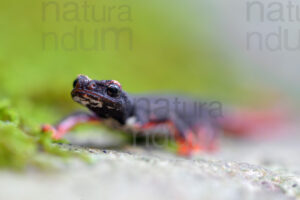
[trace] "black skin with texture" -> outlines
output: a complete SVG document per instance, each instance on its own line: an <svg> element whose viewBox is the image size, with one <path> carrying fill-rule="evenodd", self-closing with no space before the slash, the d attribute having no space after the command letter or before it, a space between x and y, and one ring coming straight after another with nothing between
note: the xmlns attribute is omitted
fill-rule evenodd
<svg viewBox="0 0 300 200"><path fill-rule="evenodd" d="M203 108L198 109L194 104L198 102L188 98L169 95L152 95L138 96L130 95L123 91L120 84L116 81L110 80L90 80L87 76L81 75L74 81L72 93L72 98L77 102L85 106L101 120L110 119L114 119L119 123L119 127L127 126L126 121L130 118L135 117L134 126L139 127L138 131L142 132L168 122L169 128L169 133L173 135L176 140L184 144L185 142L194 143L191 148L195 146L203 148L207 148L212 147L218 127L215 118L210 117L208 111ZM193 137L192 141L187 141L189 136L189 140ZM197 108L197 113L195 113L195 108Z"/></svg>
<svg viewBox="0 0 300 200"><path fill-rule="evenodd" d="M86 99L87 104L83 106L85 106L88 108L100 118L112 118L116 120L121 124L124 124L127 118L132 115L133 109L132 103L128 96L125 92L121 90L120 86L114 83L110 80L104 80L100 81L96 80L91 80L86 76L80 75L73 83L74 88L71 93L73 99L82 104ZM99 107L97 102L101 102L103 105ZM80 98L79 100L76 100L76 96Z"/></svg>
<svg viewBox="0 0 300 200"><path fill-rule="evenodd" d="M143 136L153 136L157 133L169 136L177 142L178 146L178 153L185 156L190 155L195 152L204 151L211 151L216 149L216 136L221 130L239 136L251 136L254 131L265 126L272 126L280 124L282 120L282 116L272 112L264 112L243 111L227 114L225 118L220 111L218 115L213 115L207 107L199 106L199 101L180 95L163 95L159 94L155 95L130 95L125 92L119 82L112 80L92 80L83 75L79 75L73 83L73 89L71 93L73 100L81 104L89 109L92 113L75 113L63 119L57 126L45 125L41 129L46 132L51 130L53 139L58 139L68 132L75 126L80 123L95 122L100 122L112 128L120 129L126 132L137 133Z"/></svg>

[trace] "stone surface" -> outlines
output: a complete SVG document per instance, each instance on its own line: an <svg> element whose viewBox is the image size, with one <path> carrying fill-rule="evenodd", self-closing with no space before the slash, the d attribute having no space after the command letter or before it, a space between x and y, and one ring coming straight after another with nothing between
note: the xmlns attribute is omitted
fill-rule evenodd
<svg viewBox="0 0 300 200"><path fill-rule="evenodd" d="M273 141L246 141L222 139L222 148L218 153L211 155L202 154L189 159L178 157L165 151L144 149L140 147L130 147L119 151L111 150L102 150L94 148L78 148L71 145L62 147L82 151L87 151L93 160L93 164L88 164L75 159L65 163L58 162L59 170L48 172L40 172L32 170L19 174L6 171L0 172L0 200L26 200L41 199L45 200L60 199L84 200L97 199L176 199L206 199L210 200L221 199L239 200L244 199L260 199L264 200L271 199L300 199L300 159L299 155L300 149L298 143L299 137L294 138L280 139Z"/></svg>

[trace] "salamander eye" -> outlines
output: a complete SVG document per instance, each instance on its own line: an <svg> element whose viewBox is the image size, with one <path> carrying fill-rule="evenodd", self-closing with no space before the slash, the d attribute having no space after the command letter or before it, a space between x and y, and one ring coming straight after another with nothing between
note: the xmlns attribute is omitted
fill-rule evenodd
<svg viewBox="0 0 300 200"><path fill-rule="evenodd" d="M73 83L73 88L75 88L78 82L78 79L75 79Z"/></svg>
<svg viewBox="0 0 300 200"><path fill-rule="evenodd" d="M109 85L107 89L107 94L112 97L116 97L119 96L120 92L120 89L117 85L113 84L111 85Z"/></svg>

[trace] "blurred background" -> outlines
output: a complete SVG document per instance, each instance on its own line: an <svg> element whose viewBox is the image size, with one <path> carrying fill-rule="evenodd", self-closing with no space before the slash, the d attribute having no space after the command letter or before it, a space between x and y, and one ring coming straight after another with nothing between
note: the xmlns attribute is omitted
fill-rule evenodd
<svg viewBox="0 0 300 200"><path fill-rule="evenodd" d="M73 81L78 74L85 74L94 79L117 79L126 91L135 93L159 90L170 91L182 91L232 104L256 104L276 101L283 97L290 101L299 99L298 78L299 51L288 51L284 49L275 52L267 49L259 50L255 37L250 40L251 47L247 47L247 33L256 32L261 33L264 43L266 34L277 31L279 25L289 29L291 39L298 40L295 23L286 21L284 23L265 20L261 21L261 11L258 5L249 6L250 1L231 0L224 2L214 1L135 1L131 0L93 1L43 1L34 0L17 2L11 1L2 3L0 15L1 30L0 35L0 94L1 98L8 98L17 105L19 109L30 113L30 117L40 122L53 122L70 111L81 107L71 100L70 93ZM268 1L263 2L264 15L268 17Z"/></svg>
<svg viewBox="0 0 300 200"><path fill-rule="evenodd" d="M93 79L117 79L128 93L146 93L154 91L172 91L188 93L202 98L216 100L233 107L253 107L257 109L284 108L297 119L300 96L299 64L300 38L299 24L300 20L300 5L298 0L281 1L269 0L229 0L225 1L211 0L171 0L153 0L149 1L129 0L44 0L19 1L1 1L0 15L0 168L23 169L31 165L41 169L52 166L52 156L58 159L73 156L78 150L81 158L85 155L87 149L68 146L66 152L63 145L54 145L50 134L41 133L40 125L46 123L53 124L71 112L84 108L73 101L70 94L73 82L78 74L84 74ZM278 140L274 142L258 141L221 140L220 151L211 155L204 155L198 160L179 159L163 151L156 152L159 159L146 149L139 148L131 154L132 145L123 151L108 151L103 147L96 149L88 149L88 155L99 162L91 166L82 162L60 163L63 173L42 174L30 172L23 176L0 170L0 199L39 199L47 197L79 199L119 199L123 197L130 199L199 199L199 195L205 199L282 199L279 194L288 194L287 199L300 197L300 181L299 134L296 139ZM297 122L284 128L283 133L299 133ZM271 190L277 198L264 196ZM92 130L96 138L100 138L94 126ZM74 136L79 142L84 143L79 134Z"/></svg>
<svg viewBox="0 0 300 200"><path fill-rule="evenodd" d="M299 54L300 48L289 48L300 46L299 31L295 25L298 19L296 10L286 8L297 8L297 1L278 3L269 0L261 2L229 0L225 2L215 1L161 1L139 2L131 0L75 1L42 1L34 0L30 2L6 2L1 6L0 23L4 26L0 33L0 98L8 100L25 119L37 125L44 123L54 123L70 112L83 108L70 99L71 84L78 74L84 74L94 79L114 79L119 81L128 93L145 93L155 91L173 91L189 93L201 97L220 101L225 105L266 108L280 106L292 108L296 114L299 97L298 65L300 61Z"/></svg>

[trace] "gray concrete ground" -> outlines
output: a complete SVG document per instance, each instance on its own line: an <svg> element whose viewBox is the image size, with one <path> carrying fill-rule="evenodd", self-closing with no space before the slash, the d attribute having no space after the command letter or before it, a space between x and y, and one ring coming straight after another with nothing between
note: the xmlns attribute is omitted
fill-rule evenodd
<svg viewBox="0 0 300 200"><path fill-rule="evenodd" d="M47 172L38 172L30 169L24 173L17 173L5 171L0 172L0 200L35 200L70 199L74 200L107 199L175 199L202 199L206 200L227 199L231 200L250 199L300 199L300 152L299 137L267 141L247 141L223 139L220 151L212 155L203 154L189 159L182 158L161 150L149 150L138 147L129 147L122 150L106 150L94 148L78 148L71 145L65 147L82 151L88 151L94 162L92 165L75 159L68 162L57 162L58 170ZM85 139L80 135L75 135L70 138L75 144L92 143L102 145L100 138L98 142L93 136L89 136L90 139ZM107 139L106 141L119 141Z"/></svg>

